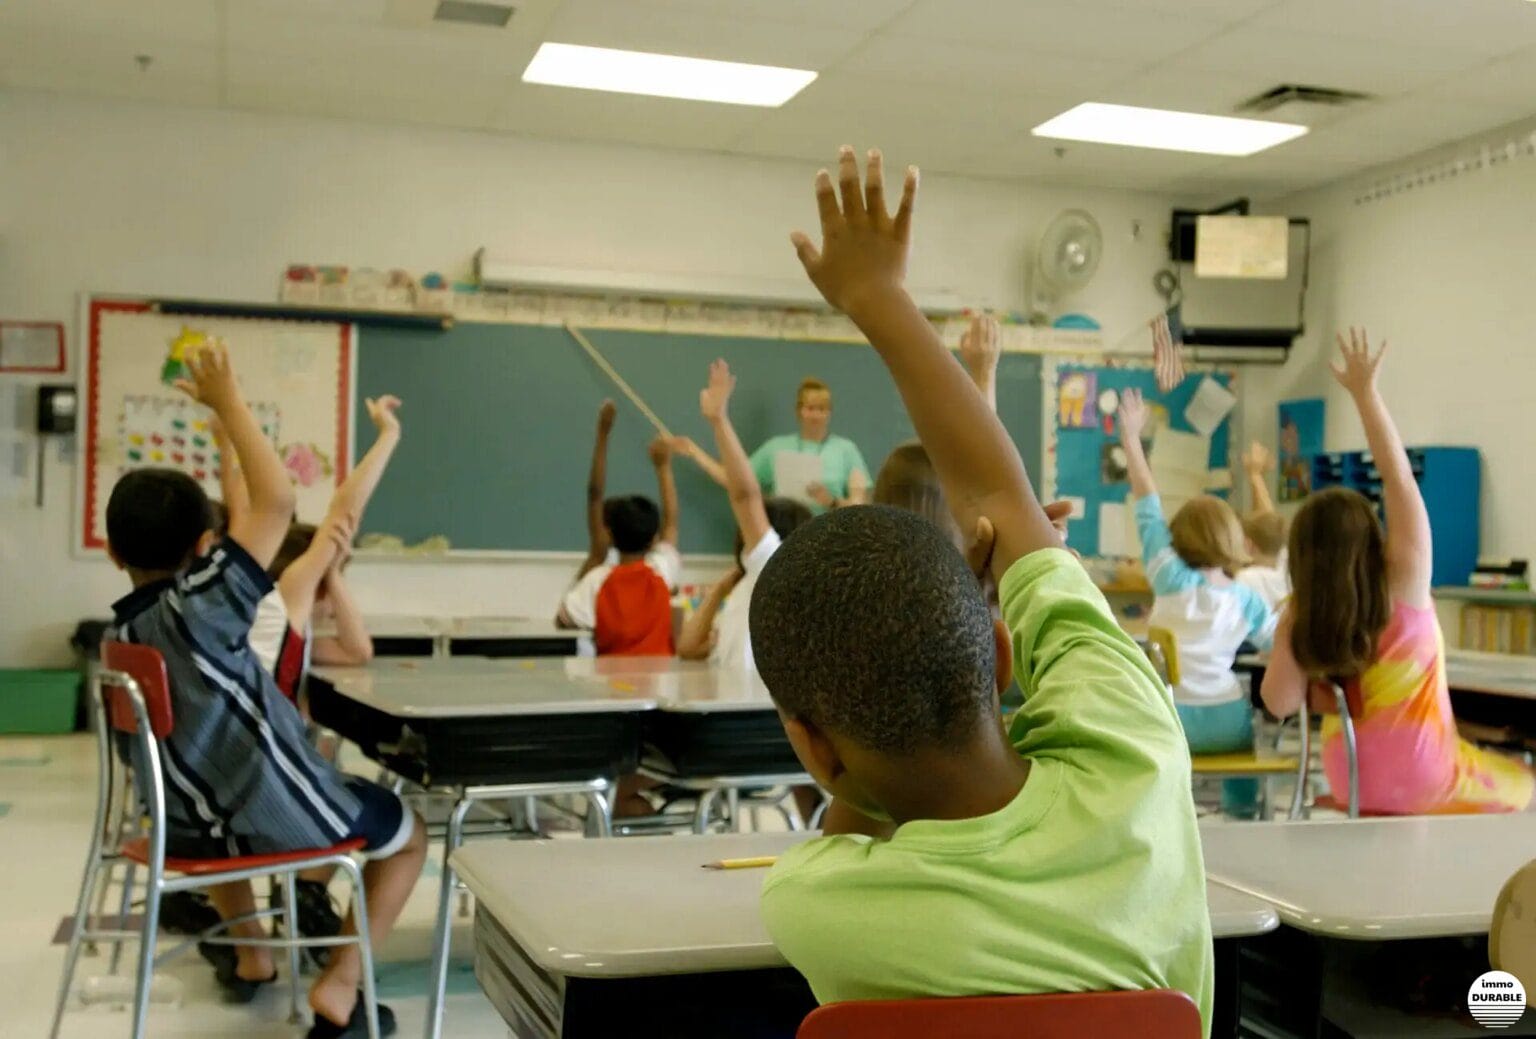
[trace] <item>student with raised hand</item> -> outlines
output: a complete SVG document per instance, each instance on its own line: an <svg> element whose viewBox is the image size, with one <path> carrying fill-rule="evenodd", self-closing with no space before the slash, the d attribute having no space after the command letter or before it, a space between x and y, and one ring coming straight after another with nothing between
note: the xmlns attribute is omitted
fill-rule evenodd
<svg viewBox="0 0 1536 1039"><path fill-rule="evenodd" d="M263 665L276 676L281 691L296 700L312 660L323 665L358 666L372 659L373 648L342 572L350 551L356 528L402 437L401 424L396 413L401 403L398 397L390 395L364 401L377 433L375 441L334 493L324 518L318 526L294 522L268 572L277 587L261 601L250 641ZM311 621L318 605L336 621L336 635L314 639Z"/></svg>
<svg viewBox="0 0 1536 1039"><path fill-rule="evenodd" d="M1213 496L1199 496L1185 503L1169 522L1164 518L1162 503L1141 442L1149 414L1139 390L1124 391L1118 415L1146 572L1155 597L1148 624L1169 630L1176 638L1182 676L1173 694L1191 750L1196 753L1221 753L1253 750L1252 710L1249 699L1232 668L1238 650L1246 641L1267 649L1273 638L1276 618L1258 595L1233 579L1246 562L1241 525L1228 503ZM1228 808L1247 810L1256 803L1257 789L1250 780L1228 780L1224 788L1232 800Z"/></svg>
<svg viewBox="0 0 1536 1039"><path fill-rule="evenodd" d="M649 455L656 472L662 507L642 495L605 497L607 449L617 413L613 401L604 401L600 409L587 491L588 554L557 613L556 623L559 627L592 630L598 655L673 655L671 594L681 575L682 560L677 548L679 504L671 464L671 445L659 435L650 444Z"/></svg>
<svg viewBox="0 0 1536 1039"><path fill-rule="evenodd" d="M910 170L895 218L886 214L880 156L872 152L863 185L852 150L842 150L837 188L825 170L816 179L823 246L798 233L793 238L808 275L827 300L854 320L889 368L962 530L976 532L975 559L999 581L1004 622L995 623L968 562L933 524L909 512L878 506L838 510L803 527L769 560L754 592L749 619L757 663L800 760L821 785L867 816L896 824L888 841L830 831L783 854L764 885L763 914L771 937L821 1001L1170 987L1188 992L1209 1021L1213 985L1210 930L1187 752L1170 697L1036 500L1016 449L980 394L903 287L918 176ZM1005 738L997 701L1014 670L1026 699Z"/></svg>
<svg viewBox="0 0 1536 1039"><path fill-rule="evenodd" d="M1275 507L1267 482L1275 460L1267 448L1255 440L1241 459L1250 490L1250 511L1241 518L1246 550L1252 562L1237 573L1236 580L1256 593L1273 612L1277 613L1291 592L1285 562L1286 523Z"/></svg>
<svg viewBox="0 0 1536 1039"><path fill-rule="evenodd" d="M1370 500L1350 489L1332 488L1311 494L1292 522L1288 565L1294 591L1281 620L1261 691L1266 707L1279 718L1298 712L1314 683L1341 683L1347 693L1357 740L1361 810L1386 814L1514 812L1532 806L1532 771L1513 759L1477 747L1459 737L1448 693L1443 640L1431 594L1432 538L1429 518L1407 454L1376 382L1386 343L1373 353L1363 328L1337 336L1342 362L1331 372L1355 403L1381 482L1386 515L1385 531ZM1322 758L1331 789L1347 790L1349 777L1340 719L1330 712L1324 718Z"/></svg>
<svg viewBox="0 0 1536 1039"><path fill-rule="evenodd" d="M713 430L732 511L738 528L735 547L736 566L715 584L685 624L677 645L680 659L707 659L722 666L740 668L756 675L748 624L748 604L759 573L785 539L812 517L807 506L784 497L765 500L759 483L728 415L728 405L737 381L724 360L716 360L710 367L708 384L700 393L700 411ZM678 453L688 452L693 443L681 437Z"/></svg>
<svg viewBox="0 0 1536 1039"><path fill-rule="evenodd" d="M385 941L420 871L426 848L424 823L395 794L368 782L340 774L307 743L301 717L256 659L248 638L259 600L273 588L265 572L291 521L295 495L282 462L240 393L226 350L220 345L198 351L186 361L192 377L177 386L218 415L244 471L249 507L231 516L227 536L216 540L202 487L183 474L163 469L132 470L115 484L107 509L108 554L128 573L135 590L114 605L116 639L157 648L165 660L177 724L162 748L176 766L169 770L167 853L185 857L267 854L327 847L361 837L369 863L364 869L372 941ZM361 961L356 946L339 947L310 989L314 1039L364 1034L359 992ZM237 882L210 889L210 897L225 920L254 912L249 883ZM238 945L236 976L255 986L275 977L268 949ZM263 938L259 922L232 927L234 937ZM393 1032L393 1016L380 1006L380 1029Z"/></svg>

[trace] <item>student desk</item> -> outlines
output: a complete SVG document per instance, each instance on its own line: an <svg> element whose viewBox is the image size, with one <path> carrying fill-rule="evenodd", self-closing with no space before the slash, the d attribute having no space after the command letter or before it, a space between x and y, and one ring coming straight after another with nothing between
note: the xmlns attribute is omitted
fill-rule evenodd
<svg viewBox="0 0 1536 1039"><path fill-rule="evenodd" d="M632 838L620 841L497 842L465 846L454 855L453 864L478 900L475 930L477 979L515 1034L525 1037L614 1035L789 1035L814 1002L800 975L789 969L766 933L757 908L765 869L707 871L700 866L715 859L775 855L806 838L801 833ZM1213 930L1221 939L1260 934L1278 925L1273 909L1252 897L1214 883L1208 890Z"/></svg>
<svg viewBox="0 0 1536 1039"><path fill-rule="evenodd" d="M471 617L395 614L367 614L363 619L380 656L433 656L548 657L594 655L590 633L558 628L550 621L519 617Z"/></svg>
<svg viewBox="0 0 1536 1039"><path fill-rule="evenodd" d="M568 677L562 668L520 666L518 661L451 658L420 660L377 660L366 668L318 668L312 674L308 693L313 719L358 744L369 757L425 786L452 789L456 799L448 820L433 950L434 988L429 1000L427 1036L439 1035L450 941L450 909L456 880L448 858L463 840L465 816L476 803L570 794L585 796L597 832L607 835L611 808L607 795L616 777L634 770L638 762L641 714L656 707L655 700L609 681Z"/></svg>
<svg viewBox="0 0 1536 1039"><path fill-rule="evenodd" d="M1536 816L1518 815L1416 817L1261 824L1233 824L1202 827L1206 869L1212 880L1273 904L1285 927L1250 947L1242 968L1244 992L1263 994L1243 1001L1244 1021L1257 1034L1313 1034L1323 1011L1326 978L1359 973L1344 966L1370 951L1364 943L1486 935L1497 894L1508 877L1536 855Z"/></svg>

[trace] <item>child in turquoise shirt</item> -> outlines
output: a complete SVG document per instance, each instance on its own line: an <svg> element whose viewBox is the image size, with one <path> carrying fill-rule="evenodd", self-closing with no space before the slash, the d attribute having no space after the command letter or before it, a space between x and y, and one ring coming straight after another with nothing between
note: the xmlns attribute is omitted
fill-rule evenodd
<svg viewBox="0 0 1536 1039"><path fill-rule="evenodd" d="M1034 496L1016 449L971 382L902 287L917 174L910 171L897 216L886 216L879 156L871 152L868 185L862 185L851 149L841 155L842 205L826 171L816 178L824 245L794 236L802 262L823 296L855 321L890 369L962 530L975 533L969 562L934 525L910 513L878 506L838 510L800 529L765 566L751 602L750 627L757 663L804 768L853 813L895 824L888 840L850 833L839 824L781 857L765 883L762 908L769 933L821 1001L1173 987L1191 995L1209 1028L1214 975L1203 865L1191 796L1189 757L1169 695L1071 554ZM1005 735L997 699L1013 674L1024 690L1025 703ZM998 581L1004 621L994 624L971 567L987 567Z"/></svg>

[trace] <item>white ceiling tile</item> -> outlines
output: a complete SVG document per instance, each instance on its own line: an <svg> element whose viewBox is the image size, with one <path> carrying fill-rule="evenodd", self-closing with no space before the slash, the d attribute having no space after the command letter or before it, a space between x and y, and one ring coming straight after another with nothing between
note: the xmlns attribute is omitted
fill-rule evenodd
<svg viewBox="0 0 1536 1039"><path fill-rule="evenodd" d="M1525 109L1528 114L1536 114L1536 47L1477 67L1459 72L1433 84L1425 92L1437 98L1465 100Z"/></svg>
<svg viewBox="0 0 1536 1039"><path fill-rule="evenodd" d="M537 136L619 141L626 143L649 143L656 146L712 150L722 149L764 116L759 108L561 88L517 82L509 90L491 126L495 129Z"/></svg>
<svg viewBox="0 0 1536 1039"><path fill-rule="evenodd" d="M1078 6L1114 11L1119 10L1157 11L1180 15L1194 15L1200 18L1231 24L1247 20L1259 12L1284 2L1284 0L1078 0Z"/></svg>
<svg viewBox="0 0 1536 1039"><path fill-rule="evenodd" d="M1364 46L1358 41L1320 32L1310 33L1245 24L1213 39L1208 39L1179 56L1178 61L1187 68L1259 76L1270 80L1272 86L1287 83L1391 95L1406 92L1481 63L1477 57L1466 52L1441 48L1397 46Z"/></svg>
<svg viewBox="0 0 1536 1039"><path fill-rule="evenodd" d="M793 23L802 26L828 26L867 32L875 30L910 6L912 0L798 0L632 0L627 6L677 11L720 18Z"/></svg>
<svg viewBox="0 0 1536 1039"><path fill-rule="evenodd" d="M6 0L0 7L0 35L27 34L37 30L71 32L116 38L128 52L152 53L155 46L160 44L215 47L218 39L218 21L215 0L136 0L120 3L105 3L100 0Z"/></svg>
<svg viewBox="0 0 1536 1039"><path fill-rule="evenodd" d="M1253 29L1304 32L1324 31L1331 36L1370 44L1369 50L1390 52L1401 46L1464 51L1483 56L1505 55L1536 38L1536 5L1513 0L1302 0L1288 0L1259 14L1248 24Z"/></svg>
<svg viewBox="0 0 1536 1039"><path fill-rule="evenodd" d="M858 30L809 26L776 21L754 20L639 4L626 0L566 0L545 27L545 39L555 42L673 54L702 58L823 70L857 46L866 35Z"/></svg>
<svg viewBox="0 0 1536 1039"><path fill-rule="evenodd" d="M1119 82L1092 99L1106 102L1219 115L1236 115L1316 127L1337 121L1348 109L1313 105L1290 105L1268 113L1244 113L1238 111L1238 105L1276 86L1274 79L1255 73L1202 71L1187 68L1179 60L1172 60L1156 68Z"/></svg>
<svg viewBox="0 0 1536 1039"><path fill-rule="evenodd" d="M1008 0L920 0L905 14L891 22L886 29L892 33L959 42L1003 50L1028 49L1150 65L1162 54L1180 50L1221 30L1224 24L1221 20L1196 16L1169 17L1166 11L1150 11L1136 6L1108 9L1054 1L1045 3Z"/></svg>
<svg viewBox="0 0 1536 1039"><path fill-rule="evenodd" d="M1125 72L1124 62L1071 56L1040 50L997 50L923 37L885 33L877 35L836 66L838 71L915 82L936 82L962 85L974 90L1001 90L1092 97Z"/></svg>
<svg viewBox="0 0 1536 1039"><path fill-rule="evenodd" d="M0 32L0 67L7 83L14 87L198 104L218 103L218 68L215 47L160 42L152 48L153 59L147 68L141 68L135 58L138 46L116 34L48 26L31 28L24 34Z"/></svg>

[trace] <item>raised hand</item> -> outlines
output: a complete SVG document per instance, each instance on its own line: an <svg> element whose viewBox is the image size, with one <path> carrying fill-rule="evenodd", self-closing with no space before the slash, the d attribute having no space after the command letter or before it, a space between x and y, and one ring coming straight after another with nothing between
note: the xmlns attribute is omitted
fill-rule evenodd
<svg viewBox="0 0 1536 1039"><path fill-rule="evenodd" d="M1254 440L1242 457L1242 462L1244 469L1249 475L1260 476L1270 471L1273 467L1274 459L1272 454L1266 446Z"/></svg>
<svg viewBox="0 0 1536 1039"><path fill-rule="evenodd" d="M393 395L385 395L378 398L371 398L364 400L368 414L378 433L381 437L386 435L399 436L401 432L401 426L395 412L401 405L401 400Z"/></svg>
<svg viewBox="0 0 1536 1039"><path fill-rule="evenodd" d="M1337 333L1336 338L1340 349L1342 364L1338 367L1330 365L1330 370L1337 381L1353 396L1358 397L1375 389L1379 369L1387 347L1385 340L1373 355L1370 349L1366 329L1351 327L1347 341L1343 333Z"/></svg>
<svg viewBox="0 0 1536 1039"><path fill-rule="evenodd" d="M612 430L616 419L617 411L615 403L610 399L605 399L600 406L598 416L598 435L607 436Z"/></svg>
<svg viewBox="0 0 1536 1039"><path fill-rule="evenodd" d="M703 416L707 421L714 422L726 417L729 400L736 386L736 379L723 359L718 359L711 363L708 384L700 393L700 409Z"/></svg>
<svg viewBox="0 0 1536 1039"><path fill-rule="evenodd" d="M1142 393L1139 389L1131 388L1122 391L1118 413L1122 443L1134 439L1140 439L1146 428L1149 413L1144 401Z"/></svg>
<svg viewBox="0 0 1536 1039"><path fill-rule="evenodd" d="M192 379L177 379L174 385L179 390L218 413L239 404L241 399L237 382L226 345L220 340L215 340L206 345L188 352L184 363Z"/></svg>
<svg viewBox="0 0 1536 1039"><path fill-rule="evenodd" d="M658 434L649 444L648 453L651 461L655 467L660 468L667 465L670 461L673 453L673 444L671 439Z"/></svg>
<svg viewBox="0 0 1536 1039"><path fill-rule="evenodd" d="M995 318L989 314L973 315L969 328L962 335L960 343L960 355L968 370L974 375L996 372L1001 352L1001 337L999 324Z"/></svg>
<svg viewBox="0 0 1536 1039"><path fill-rule="evenodd" d="M879 150L869 151L862 192L857 160L850 145L840 149L837 190L827 169L819 171L814 182L823 240L819 251L807 234L796 230L790 237L810 279L828 302L854 319L891 295L901 293L911 244L911 223L918 183L917 168L908 168L899 205L894 218L888 213L884 193L883 161Z"/></svg>

